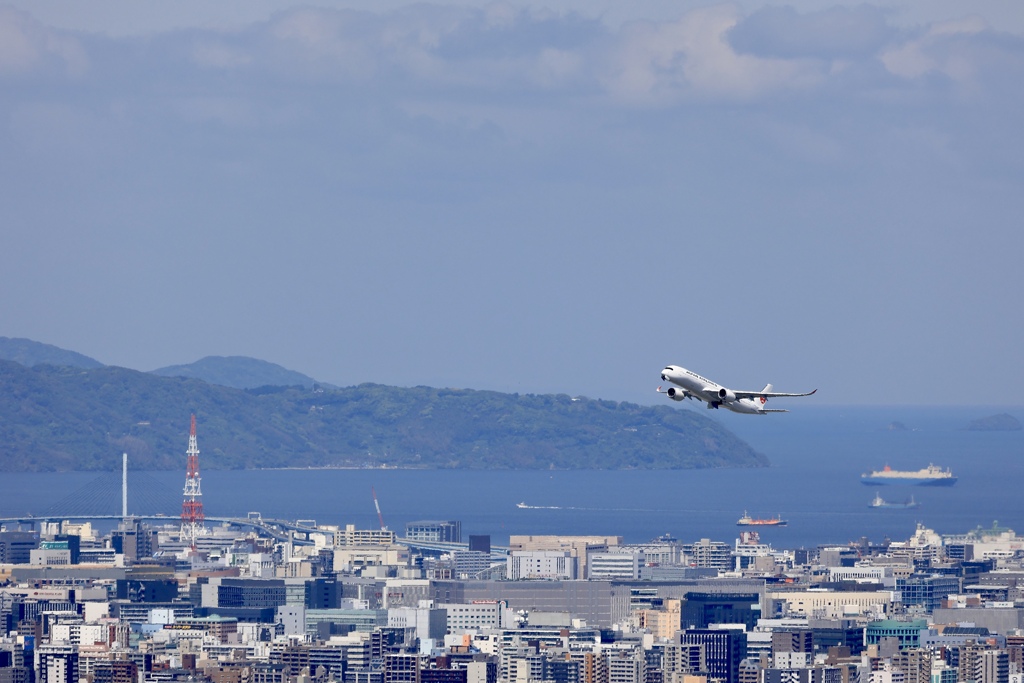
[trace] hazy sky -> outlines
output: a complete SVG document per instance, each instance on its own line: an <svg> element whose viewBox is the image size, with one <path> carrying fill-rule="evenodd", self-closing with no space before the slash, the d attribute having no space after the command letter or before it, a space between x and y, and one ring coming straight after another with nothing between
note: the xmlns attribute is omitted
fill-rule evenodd
<svg viewBox="0 0 1024 683"><path fill-rule="evenodd" d="M925 0L868 4L828 2L542 2L419 4L389 1L190 0L178 2L20 0L0 8L0 335L32 338L90 355L102 362L146 370L212 355L252 355L339 385L372 382L570 394L651 403L662 366L678 363L737 389L819 390L815 404L894 403L1022 404L1024 153L1024 8L1017 2Z"/></svg>

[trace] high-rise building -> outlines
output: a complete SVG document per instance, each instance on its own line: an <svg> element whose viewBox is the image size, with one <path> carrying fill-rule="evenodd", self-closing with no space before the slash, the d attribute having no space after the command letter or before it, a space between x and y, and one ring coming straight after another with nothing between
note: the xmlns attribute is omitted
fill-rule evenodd
<svg viewBox="0 0 1024 683"><path fill-rule="evenodd" d="M406 523L406 538L412 541L461 543L461 521L417 521Z"/></svg>
<svg viewBox="0 0 1024 683"><path fill-rule="evenodd" d="M511 582L526 579L562 579L573 580L577 578L576 558L572 557L569 551L512 551L506 559L506 576Z"/></svg>
<svg viewBox="0 0 1024 683"><path fill-rule="evenodd" d="M468 549L471 551L480 552L490 554L491 550L491 539L490 535L470 535L469 538Z"/></svg>
<svg viewBox="0 0 1024 683"><path fill-rule="evenodd" d="M896 588L900 592L902 604L906 607L913 606L920 606L930 613L942 606L943 601L950 595L955 595L961 593L961 579L955 576L935 575L922 575L916 574L909 577L896 579Z"/></svg>
<svg viewBox="0 0 1024 683"><path fill-rule="evenodd" d="M609 683L645 683L646 673L645 659L642 651L635 652L619 652L608 657L608 675Z"/></svg>
<svg viewBox="0 0 1024 683"><path fill-rule="evenodd" d="M724 542L702 539L691 544L686 544L682 546L683 555L693 566L701 568L708 568L728 570L732 568L732 554L730 546Z"/></svg>
<svg viewBox="0 0 1024 683"><path fill-rule="evenodd" d="M792 629L786 630L778 629L772 631L771 637L772 653L792 652L807 653L814 653L814 643L813 632L809 629Z"/></svg>
<svg viewBox="0 0 1024 683"><path fill-rule="evenodd" d="M67 645L51 645L40 645L36 650L36 683L79 683L78 661L79 656L75 646Z"/></svg>
<svg viewBox="0 0 1024 683"><path fill-rule="evenodd" d="M1009 679L1009 662L1008 653L1003 650L988 650L982 654L981 663L981 677L978 683L1008 683Z"/></svg>
<svg viewBox="0 0 1024 683"><path fill-rule="evenodd" d="M31 559L31 550L39 548L40 538L39 533L34 531L0 531L0 564L28 564Z"/></svg>
<svg viewBox="0 0 1024 683"><path fill-rule="evenodd" d="M892 665L903 671L906 677L906 683L931 683L933 656L930 649L920 648L905 648L892 657Z"/></svg>
<svg viewBox="0 0 1024 683"><path fill-rule="evenodd" d="M383 657L384 671L384 683L421 683L420 672L424 665L426 659L423 655L407 654L388 654Z"/></svg>
<svg viewBox="0 0 1024 683"><path fill-rule="evenodd" d="M705 629L714 624L744 624L749 629L753 629L761 615L760 606L760 595L756 593L718 593L688 592L682 607L682 627L687 628Z"/></svg>
<svg viewBox="0 0 1024 683"><path fill-rule="evenodd" d="M738 629L686 629L679 634L679 643L685 644L703 645L707 670L710 677L720 679L725 683L738 683L740 662L746 657L746 633Z"/></svg>

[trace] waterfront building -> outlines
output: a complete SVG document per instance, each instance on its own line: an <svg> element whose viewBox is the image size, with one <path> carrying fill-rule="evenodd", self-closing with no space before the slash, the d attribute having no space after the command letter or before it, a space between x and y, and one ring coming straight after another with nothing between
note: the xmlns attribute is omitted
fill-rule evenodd
<svg viewBox="0 0 1024 683"><path fill-rule="evenodd" d="M889 545L888 554L894 557L904 557L917 563L936 562L943 558L943 538L933 530L918 522L914 535L905 542L893 542Z"/></svg>
<svg viewBox="0 0 1024 683"><path fill-rule="evenodd" d="M38 532L30 531L0 531L0 564L28 564L31 560L31 551L39 547L40 541L40 536Z"/></svg>
<svg viewBox="0 0 1024 683"><path fill-rule="evenodd" d="M492 566L490 551L468 550L458 550L451 552L450 556L454 578L462 579L471 578L481 578Z"/></svg>
<svg viewBox="0 0 1024 683"><path fill-rule="evenodd" d="M964 560L983 560L987 559L1008 560L1021 557L1024 553L1024 538L1018 537L1012 529L1000 527L995 522L991 528L985 528L979 527L966 534L958 535L943 536L944 545L959 546Z"/></svg>
<svg viewBox="0 0 1024 683"><path fill-rule="evenodd" d="M606 552L610 549L622 545L622 536L587 536L511 535L510 542L510 551L568 551L571 557L576 560L578 576L588 577L588 558L591 553L599 553Z"/></svg>
<svg viewBox="0 0 1024 683"><path fill-rule="evenodd" d="M341 529L334 530L333 541L333 546L392 546L395 542L395 532L385 529L370 529L366 530L356 529L354 525L350 524Z"/></svg>
<svg viewBox="0 0 1024 683"><path fill-rule="evenodd" d="M722 570L728 570L732 568L733 561L730 546L726 543L705 538L690 544L684 544L682 547L683 561L699 568L708 568Z"/></svg>
<svg viewBox="0 0 1024 683"><path fill-rule="evenodd" d="M409 566L411 561L411 554L407 546L397 545L386 546L377 545L341 546L334 548L333 553L332 567L334 572L354 572L362 570L368 567L382 567L405 568Z"/></svg>
<svg viewBox="0 0 1024 683"><path fill-rule="evenodd" d="M38 548L30 550L30 564L34 566L56 567L67 566L71 564L71 551L66 541L42 540Z"/></svg>
<svg viewBox="0 0 1024 683"><path fill-rule="evenodd" d="M405 538L411 541L430 542L461 543L461 521L417 521L407 523Z"/></svg>

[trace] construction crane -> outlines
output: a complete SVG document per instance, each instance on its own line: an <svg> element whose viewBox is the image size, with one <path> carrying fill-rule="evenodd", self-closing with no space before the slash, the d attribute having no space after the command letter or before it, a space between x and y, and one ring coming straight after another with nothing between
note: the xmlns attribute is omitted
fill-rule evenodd
<svg viewBox="0 0 1024 683"><path fill-rule="evenodd" d="M374 487L371 486L371 491L373 499L381 530L386 532L387 528L385 525L381 511L375 491Z"/></svg>

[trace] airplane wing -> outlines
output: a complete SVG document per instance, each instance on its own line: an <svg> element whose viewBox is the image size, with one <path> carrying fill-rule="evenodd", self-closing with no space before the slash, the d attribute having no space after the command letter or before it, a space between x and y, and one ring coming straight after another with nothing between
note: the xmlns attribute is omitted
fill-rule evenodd
<svg viewBox="0 0 1024 683"><path fill-rule="evenodd" d="M761 397L765 398L782 397L799 397L812 395L816 393L816 389L806 393L783 393L775 392L753 391L733 391L734 395L739 399L748 398L757 398Z"/></svg>

